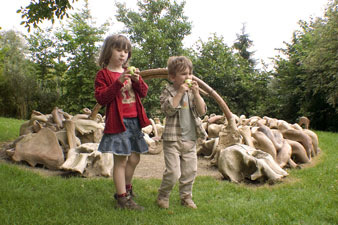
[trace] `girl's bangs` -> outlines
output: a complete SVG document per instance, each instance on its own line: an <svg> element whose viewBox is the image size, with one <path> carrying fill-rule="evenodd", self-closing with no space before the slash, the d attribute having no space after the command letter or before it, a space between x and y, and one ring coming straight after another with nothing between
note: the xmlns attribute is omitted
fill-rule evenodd
<svg viewBox="0 0 338 225"><path fill-rule="evenodd" d="M120 39L118 40L117 40L113 46L113 48L125 49L128 50L129 53L131 50L131 45L129 41L127 40Z"/></svg>

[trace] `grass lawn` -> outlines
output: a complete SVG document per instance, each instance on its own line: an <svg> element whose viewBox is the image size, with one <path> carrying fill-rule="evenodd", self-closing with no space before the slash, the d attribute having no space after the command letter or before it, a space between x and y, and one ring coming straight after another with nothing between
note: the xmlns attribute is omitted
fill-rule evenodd
<svg viewBox="0 0 338 225"><path fill-rule="evenodd" d="M155 201L161 180L157 179L134 179L134 186L137 196L136 202L145 207L145 211L141 212L115 209L113 200L114 186L111 178L90 178L53 176L48 177L23 169L12 163L0 161L0 224L117 224L143 224L147 225L170 224L270 224L338 224L338 177L337 169L338 133L315 131L319 138L319 145L322 151L313 161L310 165L304 165L302 169L288 170L289 174L282 182L274 185L258 185L236 184L223 180L216 180L211 177L197 177L194 185L193 198L199 209L194 210L185 208L180 205L177 185L175 188L170 199L170 208L166 210L158 208ZM9 120L10 126L17 132L22 121L0 118L0 129L4 127L3 121ZM0 140L4 141L12 138L12 134L6 134L6 138L1 131Z"/></svg>

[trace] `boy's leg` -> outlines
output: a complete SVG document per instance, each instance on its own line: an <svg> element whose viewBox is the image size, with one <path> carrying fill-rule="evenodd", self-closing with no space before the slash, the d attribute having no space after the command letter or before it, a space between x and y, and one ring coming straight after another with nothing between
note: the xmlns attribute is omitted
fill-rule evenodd
<svg viewBox="0 0 338 225"><path fill-rule="evenodd" d="M188 207L193 208L197 208L193 201L192 200L192 192L193 184L197 174L197 164L196 143L193 141L185 141L181 142L182 146L181 166L181 176L179 179L179 188L180 196L182 204Z"/></svg>
<svg viewBox="0 0 338 225"><path fill-rule="evenodd" d="M164 171L162 180L161 185L159 189L159 192L157 202L160 207L164 208L168 208L169 206L169 198L170 194L180 175L180 166L179 157L178 146L177 142L169 141L164 141L163 144L164 159L166 167L165 171Z"/></svg>

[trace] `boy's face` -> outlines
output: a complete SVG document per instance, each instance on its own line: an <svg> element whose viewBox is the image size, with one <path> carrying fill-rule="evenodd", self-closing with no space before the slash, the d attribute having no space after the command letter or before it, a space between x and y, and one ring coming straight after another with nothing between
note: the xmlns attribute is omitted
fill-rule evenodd
<svg viewBox="0 0 338 225"><path fill-rule="evenodd" d="M169 77L171 82L173 82L173 85L175 89L179 89L180 86L184 83L186 79L192 79L192 75L188 67L182 71L176 72L176 75L170 75Z"/></svg>

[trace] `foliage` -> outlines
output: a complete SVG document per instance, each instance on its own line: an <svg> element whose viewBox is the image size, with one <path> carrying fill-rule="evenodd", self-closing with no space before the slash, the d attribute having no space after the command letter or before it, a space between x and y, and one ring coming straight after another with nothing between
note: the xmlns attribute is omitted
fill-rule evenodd
<svg viewBox="0 0 338 225"><path fill-rule="evenodd" d="M50 113L53 107L58 106L70 113L79 113L84 107L93 108L96 102L94 98L94 83L95 75L99 68L96 63L97 56L99 52L99 44L103 40L102 36L107 30L108 22L104 23L101 27L95 27L88 6L88 1L81 12L73 14L66 27L63 26L53 33L51 29L44 31L38 30L27 38L29 45L32 59L36 66L38 79L43 96L39 96L44 107L37 109L44 113Z"/></svg>
<svg viewBox="0 0 338 225"><path fill-rule="evenodd" d="M37 98L39 99L38 104L36 110L46 114L51 112L62 95L62 89L61 82L63 77L65 73L68 68L66 64L62 61L62 57L64 57L64 53L59 50L62 50L57 47L58 41L53 34L51 28L44 30L37 30L26 38L29 47L31 58L35 65L37 81L39 85L40 94Z"/></svg>
<svg viewBox="0 0 338 225"><path fill-rule="evenodd" d="M240 34L236 34L237 38L233 46L239 52L240 56L247 60L250 66L254 67L256 63L256 62L253 58L253 56L254 52L250 52L249 49L249 48L253 46L253 41L249 39L249 34L246 33L246 26L247 25L243 24Z"/></svg>
<svg viewBox="0 0 338 225"><path fill-rule="evenodd" d="M27 50L22 37L20 34L13 31L1 32L0 49L2 73L0 75L0 115L3 115L15 117L23 119L27 117L37 104L34 104L34 99L39 91L34 71L34 67L26 57Z"/></svg>
<svg viewBox="0 0 338 225"><path fill-rule="evenodd" d="M191 33L191 25L184 13L185 2L183 1L179 5L175 0L172 4L170 0L148 1L144 1L138 0L137 4L138 8L138 12L127 9L125 4L117 2L118 11L116 18L118 21L124 23L125 27L124 31L128 34L133 45L135 46L133 50L132 64L142 70L165 67L169 56L178 55L183 55L185 52L183 48L183 39ZM144 105L151 117L159 116L159 99L160 93L166 82L165 80L152 79L147 81L149 88L147 98L142 101Z"/></svg>
<svg viewBox="0 0 338 225"><path fill-rule="evenodd" d="M288 44L286 49L281 50L287 57L286 59L281 57L276 59L276 72L274 76L275 80L276 96L280 101L280 107L276 107L277 113L283 119L290 121L296 121L298 117L304 115L310 117L312 128L324 130L323 129L336 131L338 126L338 110L337 99L338 93L337 89L338 81L338 68L337 66L338 58L337 54L338 50L337 32L338 26L338 21L337 0L331 2L328 8L324 19L317 18L309 23L304 21L300 21L301 30L296 31L293 36L292 42Z"/></svg>
<svg viewBox="0 0 338 225"><path fill-rule="evenodd" d="M336 209L337 201L337 178L336 167L337 163L336 150L338 143L338 133L316 132L319 139L319 145L322 151L309 165L305 165L299 170L288 170L289 175L280 183L268 185L236 184L210 177L197 177L194 184L193 197L198 207L196 210L188 209L181 206L179 201L178 186L175 186L170 199L170 206L168 210L159 209L155 202L160 183L160 179L133 179L133 186L137 196L136 201L145 207L145 211L140 212L116 209L113 194L115 190L112 179L108 178L96 178L92 179L73 176L47 176L39 175L40 169L27 170L27 166L0 161L0 178L2 182L0 186L0 192L3 193L0 198L0 220L4 224L249 224L338 224L338 219Z"/></svg>
<svg viewBox="0 0 338 225"><path fill-rule="evenodd" d="M282 55L275 58L274 71L259 71L254 68L255 61L252 57L253 52L248 50L253 44L245 30L244 25L233 46L229 48L216 34L204 43L200 41L196 43L197 49L184 49L183 44L184 38L191 33L192 24L184 14L185 1L176 2L168 0L150 1L137 0L138 11L133 11L126 8L125 4L116 2L118 12L115 18L126 26L123 32L128 33L133 45L132 64L142 70L166 67L166 61L170 55L189 55L193 60L196 75L200 77L220 94L233 112L237 114L268 116L296 123L299 116L308 116L311 121L311 127L321 130L338 131L338 110L337 106L338 86L337 58L338 46L337 35L338 14L337 10L338 0L329 0L324 17L299 22L300 30L294 32L291 43L286 43L286 48L281 50ZM28 44L19 39L19 34L12 35L8 32L1 32L0 67L0 115L22 118L27 118L33 108L48 114L52 107L57 104L68 111L77 113L84 107L92 108L95 103L93 96L93 84L94 76L98 68L94 62L98 51L97 45L102 41L102 36L106 30L106 25L96 29L91 23L90 13L87 6L83 11L73 16L68 26L55 33L50 30L45 31L39 30L27 38ZM27 7L19 9L17 13L22 13L23 23L30 30L31 26L35 27L43 20L63 19L71 8L71 0L53 1L32 1ZM142 99L149 117L157 117L163 114L159 110L159 95L167 80L152 79L146 81L150 87L147 98ZM219 108L212 99L207 99L208 113L221 113Z"/></svg>
<svg viewBox="0 0 338 225"><path fill-rule="evenodd" d="M228 105L232 112L239 115L252 115L258 112L260 101L260 96L264 96L265 88L267 84L267 78L265 73L261 74L254 70L248 61L239 55L234 54L232 49L224 43L223 37L217 37L215 33L214 36L209 38L207 42L200 41L196 46L195 57L194 56L195 73L221 96ZM220 107L213 101L206 99L209 113L213 113L220 114Z"/></svg>
<svg viewBox="0 0 338 225"><path fill-rule="evenodd" d="M58 41L57 49L64 52L68 69L64 76L62 102L59 104L62 108L71 113L79 113L84 107L93 108L96 102L94 96L94 82L95 76L99 68L96 61L100 49L97 44L103 42L103 36L107 29L108 23L103 24L100 28L97 28L91 24L92 19L87 3L80 13L76 13L73 15L68 27L61 30L56 34Z"/></svg>
<svg viewBox="0 0 338 225"><path fill-rule="evenodd" d="M71 5L69 0L57 0L59 1L49 0L39 1L31 0L30 4L25 7L21 7L17 12L22 14L21 18L25 19L20 23L25 25L26 28L27 26L28 32L30 32L31 26L32 24L34 28L38 28L38 24L44 20L46 20L44 19L51 20L53 24L56 16L57 19L63 19L65 15L67 17L69 16L68 15L67 11L73 8ZM72 0L72 4L73 3L79 0Z"/></svg>

